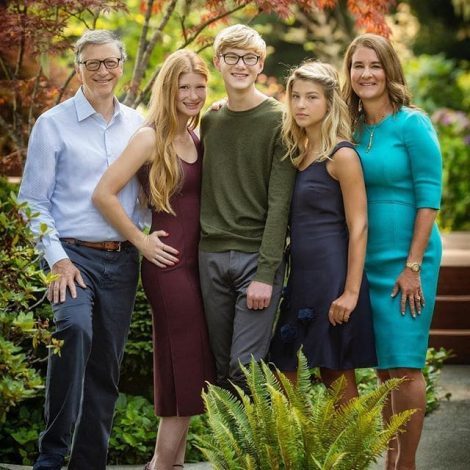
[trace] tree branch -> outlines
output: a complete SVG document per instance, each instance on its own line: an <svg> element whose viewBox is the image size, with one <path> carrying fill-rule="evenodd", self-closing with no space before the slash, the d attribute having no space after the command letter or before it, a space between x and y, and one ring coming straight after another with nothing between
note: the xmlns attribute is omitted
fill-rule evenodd
<svg viewBox="0 0 470 470"><path fill-rule="evenodd" d="M158 67L154 72L150 80L149 81L146 85L143 91L141 91L135 99L135 100L134 104L136 108L142 102L144 98L150 91L160 71L161 67Z"/></svg>
<svg viewBox="0 0 470 470"><path fill-rule="evenodd" d="M67 78L65 82L61 88L59 95L56 101L56 105L60 103L67 88L70 82L75 75L76 74L75 67L71 72Z"/></svg>
<svg viewBox="0 0 470 470"><path fill-rule="evenodd" d="M37 73L35 79L31 97L31 103L29 107L28 116L28 127L27 134L30 135L33 123L33 110L36 96L42 71L42 66L40 65Z"/></svg>
<svg viewBox="0 0 470 470"><path fill-rule="evenodd" d="M143 79L151 54L161 35L176 7L177 0L171 0L160 23L151 38L149 42L145 45L142 56L141 61L136 63L131 81L129 90L125 99L124 100L124 104L135 107L139 104L136 101L137 91Z"/></svg>
<svg viewBox="0 0 470 470"><path fill-rule="evenodd" d="M245 2L237 6L230 10L224 12L215 17L208 20L200 25L193 35L184 41L182 45L179 46L177 50L183 49L194 41L204 29L214 22L218 21L223 18L232 14L237 11L242 9L248 5L251 1L245 1ZM147 96L151 89L155 80L161 68L157 68L154 72L151 78L142 91L138 94L134 100L133 104L136 108L144 100L145 96Z"/></svg>
<svg viewBox="0 0 470 470"><path fill-rule="evenodd" d="M135 78L139 75L139 69L141 66L143 56L146 48L148 44L147 40L147 36L153 7L154 0L147 0L146 11L143 27L139 39L137 55L135 61L130 86L128 91L124 99L124 104L130 104L131 100L135 99L136 94L138 86Z"/></svg>
<svg viewBox="0 0 470 470"><path fill-rule="evenodd" d="M13 130L11 124L10 124L3 118L1 114L0 115L0 129L2 129L2 132L3 136L9 138L15 145L18 149L21 148L20 142L18 138L18 136Z"/></svg>
<svg viewBox="0 0 470 470"><path fill-rule="evenodd" d="M22 24L20 38L20 42L18 51L17 60L14 73L14 78L16 79L20 71L23 60L24 54L25 40L25 36L24 32L25 28L24 24ZM23 12L21 12L21 22L24 23L24 16L22 15L26 15L26 11L27 11L26 7L25 7Z"/></svg>
<svg viewBox="0 0 470 470"><path fill-rule="evenodd" d="M230 10L224 12L215 17L211 18L204 23L201 24L192 36L191 36L177 49L182 49L194 41L199 35L203 30L211 24L220 20L242 9L248 5L251 1L245 1L245 2L237 6Z"/></svg>
<svg viewBox="0 0 470 470"><path fill-rule="evenodd" d="M11 73L6 64L1 56L0 57L0 65L5 75L6 80L12 80L12 78Z"/></svg>

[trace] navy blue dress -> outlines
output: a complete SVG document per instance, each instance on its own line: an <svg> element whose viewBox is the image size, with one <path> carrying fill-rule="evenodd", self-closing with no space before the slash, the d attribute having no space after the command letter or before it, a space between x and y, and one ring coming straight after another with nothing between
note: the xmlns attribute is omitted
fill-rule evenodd
<svg viewBox="0 0 470 470"><path fill-rule="evenodd" d="M297 367L297 351L302 346L310 367L321 367L337 370L342 370L377 366L372 317L367 280L364 274L356 308L352 313L348 322L334 326L328 321L328 314L331 303L343 293L347 272L348 242L348 230L345 217L343 200L339 182L332 178L326 168L328 160L315 162L302 171L297 172L290 213L291 269L270 351L270 360L281 371L295 371ZM350 142L341 142L335 148L330 157L342 147L355 148Z"/></svg>

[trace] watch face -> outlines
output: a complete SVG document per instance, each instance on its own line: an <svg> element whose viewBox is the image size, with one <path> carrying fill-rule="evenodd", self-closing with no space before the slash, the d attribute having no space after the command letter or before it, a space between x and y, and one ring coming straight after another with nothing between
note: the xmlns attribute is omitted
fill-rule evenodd
<svg viewBox="0 0 470 470"><path fill-rule="evenodd" d="M409 263L408 266L413 272L419 272L420 270L420 265L417 263Z"/></svg>

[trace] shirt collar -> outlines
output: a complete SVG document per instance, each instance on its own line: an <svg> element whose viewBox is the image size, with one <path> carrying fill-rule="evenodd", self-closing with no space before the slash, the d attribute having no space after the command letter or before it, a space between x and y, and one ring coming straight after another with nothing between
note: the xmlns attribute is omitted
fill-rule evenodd
<svg viewBox="0 0 470 470"><path fill-rule="evenodd" d="M89 102L82 91L82 87L79 87L74 97L74 101L76 109L78 121L80 122L94 114L98 113ZM114 103L114 110L113 119L114 119L121 114L121 105L115 96L113 97Z"/></svg>

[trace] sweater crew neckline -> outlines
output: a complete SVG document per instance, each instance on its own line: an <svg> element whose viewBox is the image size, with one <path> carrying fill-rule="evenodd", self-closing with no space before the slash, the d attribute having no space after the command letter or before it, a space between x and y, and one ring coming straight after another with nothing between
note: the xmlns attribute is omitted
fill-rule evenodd
<svg viewBox="0 0 470 470"><path fill-rule="evenodd" d="M273 103L271 102L276 101L272 97L268 97L260 103L254 107L246 110L240 111L236 111L229 109L227 103L223 108L225 112L231 116L246 116L255 113L260 109L267 105L269 103Z"/></svg>

